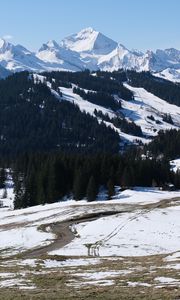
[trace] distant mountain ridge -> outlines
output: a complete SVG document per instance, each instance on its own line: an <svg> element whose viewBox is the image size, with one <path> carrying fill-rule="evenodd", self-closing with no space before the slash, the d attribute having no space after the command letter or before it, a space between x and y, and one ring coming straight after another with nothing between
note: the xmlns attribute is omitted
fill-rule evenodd
<svg viewBox="0 0 180 300"><path fill-rule="evenodd" d="M21 45L15 45L3 39L0 39L0 77L7 76L11 72L17 72L25 70L37 72L57 70L80 71L87 69L92 70L114 71L122 68L127 69L132 69L138 71L149 71L160 77L173 81L180 82L180 50L172 48L163 50L158 49L155 52L148 50L145 54L137 50L129 50L123 45L114 41L100 32L97 31L90 27L82 30L79 33L73 34L65 38L59 43L53 40L51 40L41 46L39 50L35 53L30 51Z"/></svg>

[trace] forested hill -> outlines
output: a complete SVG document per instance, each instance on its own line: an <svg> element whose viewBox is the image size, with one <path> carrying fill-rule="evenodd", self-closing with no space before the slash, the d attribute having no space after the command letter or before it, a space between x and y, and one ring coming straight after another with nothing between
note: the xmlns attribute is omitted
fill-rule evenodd
<svg viewBox="0 0 180 300"><path fill-rule="evenodd" d="M12 170L15 187L15 207L17 208L62 200L66 197L72 197L78 201L85 198L91 201L95 200L101 188L106 189L109 199L115 194L115 187L120 186L124 188L136 186L162 186L171 181L176 188L180 188L180 174L173 173L168 161L180 155L179 145L180 107L173 106L149 93L144 89L139 89L135 86L144 87L149 74L145 73L138 74L134 72L120 70L112 73L99 71L94 73L87 71L74 73L66 72L55 72L36 74L25 72L17 73L0 81L0 170L7 168ZM150 87L154 89L154 94L158 94L158 85L169 86L168 82L150 76ZM167 89L168 101L172 102L173 90ZM123 138L129 138L131 142L127 148ZM142 144L148 140L152 142L145 146ZM161 127L164 130L171 128L168 132L160 131ZM174 85L178 92L180 86ZM147 157L141 155L148 153ZM164 106L166 111L161 111ZM160 88L159 93L164 92Z"/></svg>
<svg viewBox="0 0 180 300"><path fill-rule="evenodd" d="M100 125L97 119L84 112L81 112L77 106L72 103L65 101L58 100L51 92L47 85L41 82L35 82L33 76L26 72L22 72L13 75L4 80L0 80L0 156L4 155L15 156L27 152L31 152L57 150L61 150L74 152L78 151L89 152L107 152L114 153L119 151L119 144L120 140L119 136L114 130L102 123Z"/></svg>
<svg viewBox="0 0 180 300"><path fill-rule="evenodd" d="M131 91L130 86L142 87L169 102L180 105L180 85L161 79L157 78L146 72L138 73L134 71L126 71L122 70L111 72L96 71L91 73L87 70L82 72L47 72L40 75L23 72L12 75L5 79L0 80L0 155L15 156L26 152L51 151L51 150L90 153L104 152L105 153L118 153L120 143L125 145L124 140L129 139L132 145L137 139L151 138L155 135L162 129L178 129L180 125L179 114L178 110L174 111L173 115L154 108L155 101L151 106L147 107L145 102L138 103L134 97L134 91ZM124 139L123 133L127 134ZM123 85L128 82L129 85Z"/></svg>
<svg viewBox="0 0 180 300"><path fill-rule="evenodd" d="M123 81L124 83L127 79L126 74L122 69L118 72L104 72L98 71L94 73L90 73L90 71L86 70L87 71L79 72L59 72L55 71L51 72L46 72L42 74L48 79L46 80L52 81L53 78L56 82L56 86L61 86L69 83L74 84L82 88L83 89L90 90L98 92L102 92L106 94L115 94L119 95L119 97L126 100L130 100L133 99L133 94L128 89L123 86Z"/></svg>

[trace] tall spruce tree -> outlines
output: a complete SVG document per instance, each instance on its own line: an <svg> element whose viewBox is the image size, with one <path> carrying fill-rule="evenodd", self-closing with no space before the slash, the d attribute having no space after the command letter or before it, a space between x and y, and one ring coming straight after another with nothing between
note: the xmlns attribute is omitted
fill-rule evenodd
<svg viewBox="0 0 180 300"><path fill-rule="evenodd" d="M125 188L130 187L134 185L133 179L133 175L131 167L127 166L128 167L125 167L122 177L121 182L122 187Z"/></svg>
<svg viewBox="0 0 180 300"><path fill-rule="evenodd" d="M79 200L83 199L84 195L83 182L83 174L81 169L77 170L79 171L76 171L74 179L73 188L73 195L75 200Z"/></svg>
<svg viewBox="0 0 180 300"><path fill-rule="evenodd" d="M111 197L114 196L115 193L114 184L113 180L110 178L107 183L108 196L108 200L109 199L113 198Z"/></svg>
<svg viewBox="0 0 180 300"><path fill-rule="evenodd" d="M26 203L24 203L25 186L24 178L24 174L20 172L16 171L15 171L13 175L14 187L14 192L15 196L14 201L14 208L17 209L26 207Z"/></svg>
<svg viewBox="0 0 180 300"><path fill-rule="evenodd" d="M7 176L6 171L3 167L0 171L0 188L5 188L6 182L6 178Z"/></svg>
<svg viewBox="0 0 180 300"><path fill-rule="evenodd" d="M92 201L96 200L98 189L97 190L97 185L93 176L91 176L89 180L89 182L87 188L87 194L86 192L87 199L88 201Z"/></svg>

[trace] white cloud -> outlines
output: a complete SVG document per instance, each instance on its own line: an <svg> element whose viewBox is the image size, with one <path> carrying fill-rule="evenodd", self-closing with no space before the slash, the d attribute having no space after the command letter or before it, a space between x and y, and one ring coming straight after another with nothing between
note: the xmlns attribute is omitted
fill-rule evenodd
<svg viewBox="0 0 180 300"><path fill-rule="evenodd" d="M8 34L6 35L5 36L4 34L3 39L8 40L14 39L13 38L13 36Z"/></svg>

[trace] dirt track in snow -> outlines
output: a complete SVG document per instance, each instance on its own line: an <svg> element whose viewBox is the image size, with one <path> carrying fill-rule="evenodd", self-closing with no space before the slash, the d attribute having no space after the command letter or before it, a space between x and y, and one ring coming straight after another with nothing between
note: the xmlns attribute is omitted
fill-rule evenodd
<svg viewBox="0 0 180 300"><path fill-rule="evenodd" d="M55 234L55 238L53 242L49 245L36 248L22 253L24 259L25 258L36 258L47 254L52 251L62 248L68 244L74 239L75 235L71 230L71 225L76 224L93 221L99 218L112 215L135 211L137 208L138 210L142 209L142 215L146 210L146 212L154 209L163 208L169 206L170 203L174 202L174 205L179 198L172 198L174 199L162 200L158 203L154 203L140 206L141 205L132 205L128 207L127 206L125 211L124 209L115 211L114 210L104 211L103 211L96 213L87 214L83 216L79 217L75 217L71 220L54 223L46 225L42 225L39 229L43 231L47 231L47 230ZM139 217L139 212L138 214Z"/></svg>

